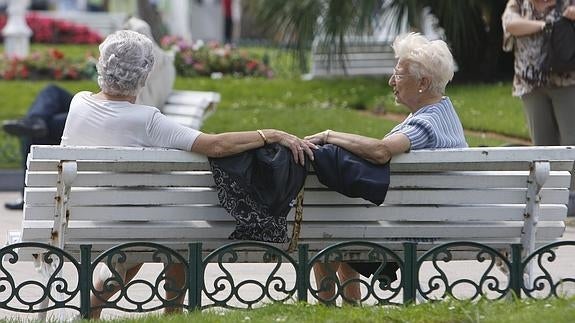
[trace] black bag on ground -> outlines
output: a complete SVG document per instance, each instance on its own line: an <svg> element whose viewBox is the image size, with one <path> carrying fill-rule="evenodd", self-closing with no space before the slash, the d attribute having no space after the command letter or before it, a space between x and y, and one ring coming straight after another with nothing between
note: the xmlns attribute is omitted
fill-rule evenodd
<svg viewBox="0 0 575 323"><path fill-rule="evenodd" d="M545 27L544 36L544 40L542 50L542 54L543 58L541 67L543 71L556 73L567 72L575 70L575 22L565 17L561 17L551 24L550 28ZM556 15L562 15L562 1L557 0L556 5Z"/></svg>

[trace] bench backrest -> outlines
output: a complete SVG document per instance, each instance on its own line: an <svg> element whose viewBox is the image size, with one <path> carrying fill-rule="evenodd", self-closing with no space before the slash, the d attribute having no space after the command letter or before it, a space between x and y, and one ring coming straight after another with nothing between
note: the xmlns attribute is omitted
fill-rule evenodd
<svg viewBox="0 0 575 323"><path fill-rule="evenodd" d="M216 92L202 91L191 91L173 90L167 98L166 103L162 109L162 113L166 115L170 118L183 125L196 129L200 129L203 122L206 119L214 113L217 105L221 99L220 94Z"/></svg>
<svg viewBox="0 0 575 323"><path fill-rule="evenodd" d="M500 246L521 242L542 244L556 240L562 236L575 150L570 147L518 147L514 148L474 148L450 150L414 151L394 158L391 163L391 184L385 203L378 207L358 198L349 198L325 188L312 173L308 176L305 186L303 223L299 243L308 243L311 250L319 250L333 243L350 240L366 240L393 246L405 241L418 241L423 249L448 241L469 240ZM77 253L81 244L92 244L95 253L124 242L137 241L157 242L184 252L188 242L201 241L206 253L231 241L227 239L235 225L233 218L220 207L207 160L204 156L181 151L149 148L114 148L33 146L28 158L22 240L61 244L68 252Z"/></svg>
<svg viewBox="0 0 575 323"><path fill-rule="evenodd" d="M389 75L393 74L393 69L396 63L396 59L392 48L389 43L381 42L370 40L350 42L346 45L344 55L334 54L330 57L323 47L313 46L312 57L312 64L311 73L313 77L324 77L348 75L349 76L374 76ZM342 67L342 58L344 63Z"/></svg>

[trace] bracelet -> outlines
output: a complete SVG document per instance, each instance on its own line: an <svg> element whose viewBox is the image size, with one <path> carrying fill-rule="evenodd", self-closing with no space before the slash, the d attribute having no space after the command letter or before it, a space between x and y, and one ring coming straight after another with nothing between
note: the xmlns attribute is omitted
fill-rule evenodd
<svg viewBox="0 0 575 323"><path fill-rule="evenodd" d="M268 143L267 139L262 130L258 129L259 130L256 130L259 135L260 135L264 142L264 145L267 145Z"/></svg>
<svg viewBox="0 0 575 323"><path fill-rule="evenodd" d="M331 131L332 130L328 129L324 131L324 135L323 142L324 144L328 144L327 143L329 136L329 135Z"/></svg>

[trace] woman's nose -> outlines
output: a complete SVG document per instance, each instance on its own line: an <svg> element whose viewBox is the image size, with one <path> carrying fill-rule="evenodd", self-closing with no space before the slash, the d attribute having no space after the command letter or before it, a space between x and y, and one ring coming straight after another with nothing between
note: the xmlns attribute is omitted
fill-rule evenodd
<svg viewBox="0 0 575 323"><path fill-rule="evenodd" d="M391 75L389 79L388 83L390 86L394 86L395 82L395 78L394 75Z"/></svg>

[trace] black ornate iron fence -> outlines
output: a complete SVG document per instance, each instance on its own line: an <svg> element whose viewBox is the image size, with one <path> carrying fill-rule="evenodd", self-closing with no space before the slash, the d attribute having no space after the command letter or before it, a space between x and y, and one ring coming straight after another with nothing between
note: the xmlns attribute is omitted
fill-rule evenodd
<svg viewBox="0 0 575 323"><path fill-rule="evenodd" d="M0 248L0 309L5 312L40 313L62 309L75 312L82 317L88 317L93 310L112 309L128 312L150 312L163 308L197 310L212 308L252 308L264 303L301 301L330 303L347 302L379 305L402 304L439 300L448 297L473 300L483 298L496 300L510 297L529 298L568 297L575 294L575 266L560 263L562 252L574 252L575 241L562 241L543 246L530 255L522 255L521 245L515 244L501 251L480 243L461 241L436 246L426 251L418 251L418 243L412 242L394 246L385 246L369 242L351 241L330 246L312 256L307 245L300 245L296 259L276 246L255 242L233 242L203 256L201 243L192 243L187 246L187 259L175 251L159 244L136 242L118 245L93 258L90 245L81 246L78 260L69 253L46 244L23 242ZM337 267L371 263L373 274L369 278L352 277L346 280L338 276ZM37 280L18 274L24 255L35 255L35 265L44 278ZM152 263L158 270L151 278L136 277L130 281L125 278L135 275L141 263ZM352 298L347 293L348 288L360 288L360 298ZM465 259L464 270L449 268L449 266ZM324 275L314 277L314 267L324 268ZM532 277L526 276L529 270L533 271Z"/></svg>

